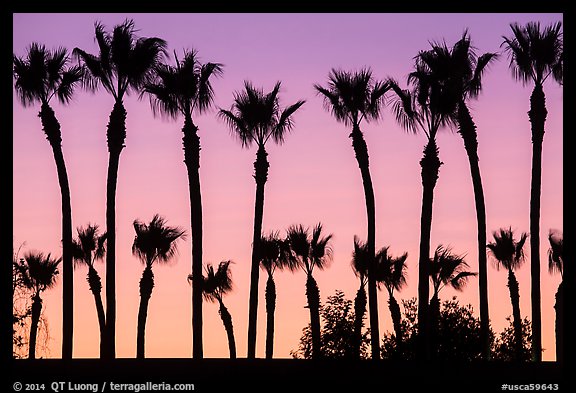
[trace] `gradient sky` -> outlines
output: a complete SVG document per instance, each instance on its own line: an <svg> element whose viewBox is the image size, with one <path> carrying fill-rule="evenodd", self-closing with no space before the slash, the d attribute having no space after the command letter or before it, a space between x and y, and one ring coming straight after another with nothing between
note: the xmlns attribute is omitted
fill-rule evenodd
<svg viewBox="0 0 576 393"><path fill-rule="evenodd" d="M530 89L513 80L508 67L509 60L500 47L503 35L511 35L510 22L540 21L543 25L563 20L560 14L14 14L13 52L21 57L32 42L97 53L93 24L100 20L110 29L127 18L133 18L141 36L158 36L168 41L169 51L197 48L202 61L224 63L224 77L214 81L217 107L230 108L234 91L241 89L246 78L269 92L277 80L282 81L281 104L287 105L304 98L308 102L294 115L295 127L282 146L268 145L270 167L265 198L263 230L282 230L293 224L313 225L320 220L333 235L334 262L326 271L315 273L323 300L340 288L352 300L359 284L350 267L354 235L366 237L366 219L361 178L348 135L351 130L332 119L313 89L313 83L325 83L331 67L350 70L369 65L377 78L395 77L404 86L417 52L429 48L429 41L456 42L467 27L477 52L503 53L485 75L483 95L470 108L478 128L479 154L486 201L488 233L509 225L518 233L529 230L531 143L528 115ZM169 224L190 228L188 186L181 145L182 119L175 121L153 117L147 99L139 100L134 93L124 100L128 114L126 146L121 155L117 196L117 356L135 357L138 284L143 267L131 253L134 218L149 221L156 212L166 217ZM232 314L239 357L246 354L249 278L255 185L252 175L256 149L243 149L213 112L194 119L200 130L205 263L231 259L235 290L223 300ZM416 296L421 190L419 162L425 142L424 135L409 135L396 124L389 108L384 108L381 122L362 126L368 146L376 200L376 247L389 246L394 255L408 251L408 287L396 295L403 299ZM14 246L61 255L60 196L53 157L37 116L39 107L25 108L13 99L14 136ZM62 127L63 149L70 179L74 228L94 222L104 227L107 154L105 130L114 99L102 90L93 95L79 90L68 108L52 102ZM460 135L445 129L437 136L442 165L435 193L431 242L432 251L439 243L451 245L456 253L465 253L473 271L477 271L475 208L467 158ZM172 264L155 267L155 287L150 303L146 333L147 357L189 357L191 353L191 289L186 279L191 270L190 239L186 240ZM541 227L543 346L545 360L554 360L554 296L561 277L547 273L548 229L562 227L562 100L562 89L550 80L545 87L548 115L543 149ZM276 357L287 357L297 347L302 328L308 323L304 273L277 272ZM83 266L75 271L74 357L98 357L99 336L95 304L85 279L87 271ZM496 332L503 331L511 311L505 271L497 271L489 258L488 279L491 323ZM204 352L206 357L228 357L227 338L215 304L204 303ZM61 356L61 284L44 295L44 308L51 332L50 357ZM530 317L529 258L518 274L522 316ZM445 300L456 294L462 304L470 303L478 314L478 281L474 277L462 294L446 288L440 295ZM260 276L257 356L264 357L265 337L264 274ZM385 291L379 295L380 331L392 331ZM104 263L96 266L104 280Z"/></svg>

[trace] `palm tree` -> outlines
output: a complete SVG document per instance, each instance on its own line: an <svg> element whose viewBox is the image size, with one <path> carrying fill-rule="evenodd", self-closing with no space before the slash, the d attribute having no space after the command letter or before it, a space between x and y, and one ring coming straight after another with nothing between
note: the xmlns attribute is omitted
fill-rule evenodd
<svg viewBox="0 0 576 393"><path fill-rule="evenodd" d="M157 79L144 85L142 92L149 94L151 104L154 114L159 114L176 119L180 115L184 116L183 139L184 161L187 169L188 177L191 213L192 257L192 271L194 277L201 277L202 269L202 206L199 170L200 164L200 139L198 133L198 127L194 124L192 116L194 113L201 114L208 110L213 104L214 94L210 77L222 75L222 64L216 63L200 63L196 50L184 51L184 58L180 62L175 52L176 66L160 64L156 67ZM192 285L192 306L193 358L203 358L202 321L202 293L200 285Z"/></svg>
<svg viewBox="0 0 576 393"><path fill-rule="evenodd" d="M354 240L354 252L353 252L351 264L353 271L360 281L360 285L355 297L354 304L354 334L355 338L354 343L354 358L360 359L360 351L362 343L362 332L364 316L366 312L367 298L366 289L366 285L368 281L368 252L366 243L361 242L359 238L355 235Z"/></svg>
<svg viewBox="0 0 576 393"><path fill-rule="evenodd" d="M563 41L561 29L562 23L558 22L546 27L541 31L539 22L529 22L525 27L515 23L510 25L513 33L513 37L504 37L503 45L509 54L510 60L510 68L514 77L525 85L532 82L534 86L530 99L530 109L528 113L531 125L533 149L532 154L532 163L530 209L531 293L532 316L532 355L534 361L541 361L542 352L541 333L540 257L540 208L542 165L542 149L547 112L543 87L544 83L550 76L561 85L563 81Z"/></svg>
<svg viewBox="0 0 576 393"><path fill-rule="evenodd" d="M166 43L163 39L137 37L134 22L128 19L115 26L111 34L106 31L103 24L95 22L95 34L99 49L99 55L94 55L75 47L73 52L89 71L84 79L86 87L94 92L100 85L115 99L107 127L107 142L109 154L106 197L106 222L108 250L106 254L106 349L105 358L115 358L116 296L115 290L116 242L116 223L115 216L117 179L120 154L125 145L126 131L125 121L127 115L123 102L124 97L132 90L138 90L152 78L154 69L159 63L165 52Z"/></svg>
<svg viewBox="0 0 576 393"><path fill-rule="evenodd" d="M548 237L550 245L548 253L549 267L549 272L552 274L559 272L561 276L561 280L555 296L556 302L554 307L556 312L555 330L556 336L556 358L558 362L563 362L564 358L564 320L563 316L564 312L564 277L563 273L564 269L564 258L563 237L560 232L551 230Z"/></svg>
<svg viewBox="0 0 576 393"><path fill-rule="evenodd" d="M58 273L58 266L61 262L61 258L57 259L52 258L50 253L46 255L38 252L29 252L15 265L24 287L32 292L31 321L29 348L29 359L35 359L38 324L39 322L42 309L42 300L40 296L42 292L55 286Z"/></svg>
<svg viewBox="0 0 576 393"><path fill-rule="evenodd" d="M330 110L337 121L353 128L349 136L352 140L352 144L361 174L363 183L367 215L367 223L368 281L369 307L371 338L371 349L372 359L378 359L380 355L377 296L376 281L374 276L375 234L375 198L369 166L369 158L367 145L360 127L361 120L376 121L380 117L384 94L390 89L389 84L374 80L371 69L366 67L357 72L351 72L340 70L332 69L329 75L327 88L317 84L313 85L318 93L323 96L326 109Z"/></svg>
<svg viewBox="0 0 576 393"><path fill-rule="evenodd" d="M415 65L415 70L409 74L408 83L412 85L412 91L401 89L396 81L389 79L391 89L395 92L397 97L394 101L394 110L397 120L404 129L415 133L419 131L424 133L427 139L427 143L424 148L423 157L420 161L422 184L423 188L420 233L418 287L418 324L417 355L422 359L428 359L430 354L429 329L429 270L430 244L434 191L442 163L439 158L439 151L436 141L436 136L440 128L449 125L453 122L457 102L450 86L435 73L437 67L437 57L433 56L433 51L422 51L416 56Z"/></svg>
<svg viewBox="0 0 576 393"><path fill-rule="evenodd" d="M78 83L82 81L84 70L81 66L68 66L69 58L66 49L61 47L52 51L47 50L45 46L37 43L32 43L28 50L26 57L13 56L13 71L17 96L25 107L40 103L41 107L39 114L44 133L52 149L56 166L61 196L62 232L63 283L62 334L62 359L71 359L73 348L73 261L71 249L72 239L72 224L71 201L69 182L61 144L62 140L60 125L50 104L52 98L57 97L58 101L64 104L68 104Z"/></svg>
<svg viewBox="0 0 576 393"><path fill-rule="evenodd" d="M224 326L227 333L230 357L232 359L236 359L236 348L232 320L231 315L223 302L223 296L232 291L232 283L231 272L229 268L232 261L220 261L216 272L211 264L206 266L206 276L203 275L201 280L195 280L190 274L187 279L193 283L199 282L202 287L203 295L207 301L219 303L219 312Z"/></svg>
<svg viewBox="0 0 576 393"><path fill-rule="evenodd" d="M277 268L281 270L285 268L294 269L295 267L290 263L288 242L280 238L278 232L272 232L262 237L260 243L260 258L261 268L265 270L267 274L266 290L265 294L267 319L266 332L266 359L272 359L273 355L275 318L276 296L276 288L274 280L274 273Z"/></svg>
<svg viewBox="0 0 576 393"><path fill-rule="evenodd" d="M104 354L105 314L101 294L102 285L100 276L94 266L94 261L103 259L105 254L105 249L106 233L100 235L98 225L94 225L88 224L87 228L77 227L78 239L73 241L73 256L77 265L85 264L88 268L87 280L90 290L94 297L98 319L100 332L100 356Z"/></svg>
<svg viewBox="0 0 576 393"><path fill-rule="evenodd" d="M402 353L401 348L403 342L401 320L401 313L399 305L394 296L394 290L400 291L407 284L407 269L406 262L408 255L406 252L398 257L393 257L389 252L389 247L382 247L376 254L376 277L378 285L383 284L388 292L389 298L388 302L396 338L396 346L400 351L397 353Z"/></svg>
<svg viewBox="0 0 576 393"><path fill-rule="evenodd" d="M177 251L177 240L185 240L186 236L184 230L178 227L173 227L167 226L164 218L156 214L148 225L138 220L134 221L133 225L136 233L132 247L132 251L133 255L137 256L145 266L139 286L140 288L140 303L138 315L137 338L137 358L145 358L145 331L148 307L154 285L154 276L152 268L154 263L167 263L174 257Z"/></svg>
<svg viewBox="0 0 576 393"><path fill-rule="evenodd" d="M469 266L464 259L465 255L459 255L453 254L451 248L440 245L436 248L433 258L429 260L430 266L429 268L430 278L433 288L433 294L430 303L430 323L432 343L432 355L436 356L438 349L437 335L440 312L440 304L439 293L444 287L449 286L458 291L462 291L467 282L468 278L478 274L466 270Z"/></svg>
<svg viewBox="0 0 576 393"><path fill-rule="evenodd" d="M255 163L254 161L256 189L250 284L248 332L248 358L255 358L256 348L256 340L259 272L260 258L259 252L262 229L264 198L264 189L268 174L269 165L265 145L271 139L278 144L282 144L287 133L292 129L294 125L292 115L306 102L301 100L283 109L280 108L278 93L282 84L278 81L272 91L266 94L262 89L255 88L250 82L244 81L245 90L234 94L234 103L231 110L220 109L219 115L229 126L233 134L240 140L242 147L249 147L256 143L258 147Z"/></svg>
<svg viewBox="0 0 576 393"><path fill-rule="evenodd" d="M508 229L503 228L493 232L494 242L486 245L496 261L496 265L497 269L504 268L508 271L508 285L513 311L513 324L515 340L515 349L517 360L519 360L523 349L522 330L522 323L520 309L520 304L519 285L514 272L515 269L519 268L525 259L523 248L528 235L523 232L518 242L514 238L514 234L511 228Z"/></svg>
<svg viewBox="0 0 576 393"><path fill-rule="evenodd" d="M311 234L309 228L305 228L301 225L293 225L288 228L287 233L287 240L290 246L292 262L291 263L304 271L307 277L306 284L307 307L310 313L310 320L312 343L312 358L317 359L321 357L321 339L320 316L320 292L316 281L313 276L314 267L320 270L325 269L332 259L332 250L329 244L333 235L331 234L323 236L322 231L322 224L318 223L313 229Z"/></svg>
<svg viewBox="0 0 576 393"><path fill-rule="evenodd" d="M486 246L486 213L485 202L479 164L477 130L466 101L477 98L482 89L482 78L489 65L498 57L496 53L487 53L477 56L471 42L468 32L464 31L461 39L456 42L452 48L448 49L445 43L435 43L427 56L437 59L432 63L435 65L434 74L449 83L457 103L457 109L454 115L454 120L458 126L457 131L462 138L468 158L473 187L475 201L477 225L479 286L480 320L480 333L483 346L483 359L489 359L490 351L489 320Z"/></svg>

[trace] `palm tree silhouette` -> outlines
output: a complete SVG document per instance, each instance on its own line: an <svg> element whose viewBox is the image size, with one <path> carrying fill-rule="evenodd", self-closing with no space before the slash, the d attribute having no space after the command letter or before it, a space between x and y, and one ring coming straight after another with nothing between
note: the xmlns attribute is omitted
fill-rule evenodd
<svg viewBox="0 0 576 393"><path fill-rule="evenodd" d="M402 348L403 338L401 322L401 313L399 305L394 296L394 290L401 291L407 282L407 269L406 262L408 255L406 252L397 258L389 254L389 247L383 247L377 252L375 257L376 261L376 277L378 285L383 284L388 292L389 298L388 302L396 338L396 345L399 350L398 353L402 353L401 346Z"/></svg>
<svg viewBox="0 0 576 393"><path fill-rule="evenodd" d="M184 161L187 167L191 212L192 258L192 272L195 277L201 277L202 269L202 206L199 170L200 164L200 139L198 133L198 127L194 124L192 116L194 113L201 114L208 110L213 104L214 94L210 78L222 75L222 64L216 63L200 63L196 50L184 51L184 58L180 62L175 52L176 66L160 64L156 67L157 80L144 85L142 93L147 93L154 113L170 117L175 119L181 115L184 117L183 138ZM202 294L200 285L192 285L192 308L193 358L203 358L202 321Z"/></svg>
<svg viewBox="0 0 576 393"><path fill-rule="evenodd" d="M140 289L140 303L138 315L137 338L137 358L141 359L145 357L145 330L149 303L154 285L154 276L152 268L154 263L167 263L172 259L177 251L177 240L185 240L186 236L184 230L178 227L173 227L167 226L164 218L156 214L148 225L138 220L134 221L133 225L136 233L132 247L132 251L133 255L137 256L145 266L139 285Z"/></svg>
<svg viewBox="0 0 576 393"><path fill-rule="evenodd" d="M559 231L550 230L548 238L549 239L550 247L548 252L549 268L550 274L560 273L562 279L559 285L555 296L556 300L554 307L556 312L555 328L556 338L556 358L558 362L563 362L564 358L564 320L563 316L564 312L564 278L563 271L564 259L563 236Z"/></svg>
<svg viewBox="0 0 576 393"><path fill-rule="evenodd" d="M433 258L429 259L430 266L429 268L430 278L433 288L433 294L430 303L430 322L432 355L436 357L438 350L438 326L440 314L440 304L439 293L444 287L449 286L458 291L462 291L467 282L468 278L478 274L466 270L469 266L464 259L465 255L459 255L452 253L452 248L440 245L436 248Z"/></svg>
<svg viewBox="0 0 576 393"><path fill-rule="evenodd" d="M195 280L192 274L188 276L188 280L193 283L199 282L202 287L202 292L204 297L207 301L219 303L219 311L228 339L230 358L235 360L236 356L236 348L232 320L231 315L223 302L223 296L232 291L232 283L231 272L229 266L233 262L229 260L220 262L216 271L212 265L208 264L206 267L206 276L203 275L201 280Z"/></svg>
<svg viewBox="0 0 576 393"><path fill-rule="evenodd" d="M83 264L88 267L87 281L90 289L94 297L100 332L100 357L104 352L105 318L105 314L101 294L102 285L100 276L94 266L94 261L104 259L105 251L106 233L100 235L98 225L93 225L89 224L86 228L81 227L77 228L77 232L78 236L77 240L73 240L73 256L77 266Z"/></svg>
<svg viewBox="0 0 576 393"><path fill-rule="evenodd" d="M369 257L366 243L361 242L359 238L355 235L354 240L354 251L352 257L351 265L354 272L360 281L360 285L354 300L354 334L355 338L354 345L354 358L359 359L361 354L362 336L363 321L366 311L367 299L366 288L365 288L368 281L368 263Z"/></svg>
<svg viewBox="0 0 576 393"><path fill-rule="evenodd" d="M486 244L486 209L479 163L478 150L477 129L468 107L467 101L478 97L482 89L482 78L489 65L498 57L496 53L485 53L478 57L471 45L471 40L466 29L458 42L449 50L445 43L433 43L433 48L427 56L435 57L435 74L443 79L450 85L457 103L457 109L454 115L454 120L458 127L457 131L463 139L464 145L468 158L473 187L476 209L478 248L479 294L481 328L480 332L483 345L482 357L489 360L490 350L489 319Z"/></svg>
<svg viewBox="0 0 576 393"><path fill-rule="evenodd" d="M259 272L260 259L259 252L262 227L264 200L264 189L268 174L269 165L265 145L271 139L278 144L282 144L286 135L294 126L292 115L306 102L301 100L283 109L280 108L278 95L281 83L277 82L272 91L266 94L262 89L255 88L250 82L244 81L245 90L234 94L234 103L231 110L220 109L219 115L229 126L233 134L240 140L242 147L249 147L256 143L258 147L256 159L254 163L256 188L253 240L252 249L251 270L249 304L248 338L248 358L254 358L256 351L256 340Z"/></svg>
<svg viewBox="0 0 576 393"><path fill-rule="evenodd" d="M15 81L15 89L18 97L24 107L31 106L38 102L41 106L39 114L44 133L52 149L56 166L61 196L62 231L63 285L62 334L62 359L71 359L73 350L73 261L71 249L72 239L72 220L70 187L61 142L62 142L60 125L50 104L51 99L55 97L63 104L68 104L78 83L82 81L84 74L84 69L79 66L68 66L69 58L66 49L61 47L52 51L47 50L45 46L37 43L32 43L28 49L26 57L13 56L13 73Z"/></svg>
<svg viewBox="0 0 576 393"><path fill-rule="evenodd" d="M375 197L369 167L369 158L367 146L360 128L360 124L364 119L368 122L380 118L384 95L390 88L389 84L374 80L371 69L366 67L357 72L349 72L341 70L332 69L329 75L327 88L315 83L314 87L324 99L325 107L331 111L337 121L353 128L350 135L356 158L361 172L364 190L368 224L367 237L368 269L368 285L372 359L378 359L380 355L376 281L374 276L375 234Z"/></svg>
<svg viewBox="0 0 576 393"><path fill-rule="evenodd" d="M94 92L100 85L113 96L115 102L107 126L107 142L109 154L106 197L106 222L108 250L106 254L106 349L105 358L115 358L116 297L115 290L116 240L115 201L120 154L125 145L126 131L125 121L127 115L123 102L124 96L130 93L130 90L138 90L152 78L154 69L159 63L165 52L166 42L158 38L143 38L137 37L133 20L126 19L123 23L115 26L111 35L106 31L104 25L98 22L95 23L95 34L99 49L99 55L94 55L76 47L73 52L89 71L84 79L86 87Z"/></svg>
<svg viewBox="0 0 576 393"><path fill-rule="evenodd" d="M27 252L24 256L15 266L21 279L21 281L25 288L32 292L31 321L29 348L29 359L35 359L38 324L40 319L42 308L41 292L54 287L59 273L58 266L61 262L61 258L57 259L52 258L50 253L46 255L38 252Z"/></svg>
<svg viewBox="0 0 576 393"><path fill-rule="evenodd" d="M267 319L266 332L266 358L271 360L273 356L274 340L276 293L276 288L274 280L274 273L277 269L281 270L287 268L292 270L297 267L292 265L289 256L290 249L287 241L280 238L278 232L272 232L262 237L260 243L260 260L261 268L265 270L267 274L266 290L265 294Z"/></svg>
<svg viewBox="0 0 576 393"><path fill-rule="evenodd" d="M515 340L515 347L516 357L519 362L523 349L522 328L522 323L520 309L520 304L519 285L514 272L515 269L519 268L525 259L523 248L528 235L523 232L518 242L514 238L514 234L511 228L507 229L503 228L493 232L494 242L486 245L496 261L496 265L497 269L504 268L508 271L508 284L513 312L513 324Z"/></svg>
<svg viewBox="0 0 576 393"><path fill-rule="evenodd" d="M532 321L532 356L535 361L541 361L542 353L541 330L540 256L540 218L542 163L542 148L545 129L544 129L547 112L543 87L544 83L550 76L561 85L563 81L563 42L560 22L548 26L541 31L539 22L529 22L525 27L515 23L510 25L513 33L513 37L503 37L504 41L501 46L504 46L510 57L510 68L514 77L525 85L532 82L534 86L530 99L530 109L528 113L531 125L533 150L532 151L532 162L530 212L531 289Z"/></svg>
<svg viewBox="0 0 576 393"><path fill-rule="evenodd" d="M329 244L333 235L331 234L323 236L322 231L322 224L318 223L313 229L311 234L309 228L305 228L301 225L293 225L288 228L287 233L287 240L290 246L292 262L291 263L304 271L307 277L306 284L307 307L310 313L310 322L312 341L312 358L317 359L321 357L320 297L319 289L316 281L313 276L314 267L321 271L327 267L332 259L332 250Z"/></svg>
<svg viewBox="0 0 576 393"><path fill-rule="evenodd" d="M442 163L439 158L439 151L436 142L436 136L439 129L452 123L457 104L451 87L437 72L439 59L432 51L420 51L415 60L415 70L408 75L408 83L412 85L412 91L401 89L396 81L389 79L391 89L397 94L393 106L396 118L400 125L407 130L415 133L419 130L425 134L427 140L420 163L422 184L423 188L420 232L418 288L418 322L417 353L419 358L428 360L430 353L429 330L429 271L430 244L434 191Z"/></svg>

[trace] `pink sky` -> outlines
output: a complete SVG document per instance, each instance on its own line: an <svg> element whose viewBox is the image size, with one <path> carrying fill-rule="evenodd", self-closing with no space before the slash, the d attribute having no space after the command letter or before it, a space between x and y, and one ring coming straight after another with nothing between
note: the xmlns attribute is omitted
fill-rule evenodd
<svg viewBox="0 0 576 393"><path fill-rule="evenodd" d="M451 46L467 27L478 53L501 52L502 35L511 35L510 22L540 21L543 25L562 20L562 14L36 14L14 14L13 52L21 57L32 42L97 53L93 24L101 20L109 29L126 18L133 18L141 36L157 36L167 40L170 54L188 47L198 49L201 60L224 63L224 77L214 82L217 107L230 108L234 91L242 88L245 78L269 91L277 80L282 80L281 102L286 105L305 98L308 102L294 115L295 127L283 146L268 145L270 168L266 188L263 230L283 230L295 222L311 226L320 220L333 235L334 262L328 270L315 273L323 300L340 288L352 300L359 283L349 267L355 234L365 237L366 223L362 182L348 135L350 130L333 119L314 92L313 83L325 84L330 68L356 69L369 65L377 78L395 77L404 86L417 52L429 48L428 42L444 39ZM133 94L124 101L128 113L126 147L121 156L117 197L117 356L135 357L138 286L143 267L131 253L134 218L149 221L156 212L166 217L169 224L189 228L190 220L187 178L181 146L181 122L153 118L147 99L139 101ZM213 112L194 119L200 129L205 263L231 259L235 289L224 301L232 314L239 357L246 354L249 278L255 185L252 175L256 149L243 149ZM511 226L518 233L529 230L531 143L528 115L530 89L512 80L507 57L504 53L485 76L483 93L471 108L478 128L479 154L486 200L489 242L494 229ZM389 108L385 108L381 122L362 126L367 143L376 198L377 248L388 244L395 255L408 251L408 287L396 296L403 299L416 296L421 190L419 162L426 137L409 135L397 125ZM15 98L13 102L14 130L14 246L61 254L60 195L52 152L42 132L37 107L24 109ZM114 99L103 91L92 95L79 90L68 108L52 102L62 128L63 148L71 184L73 228L92 222L104 227L107 154L105 130ZM437 136L442 165L435 193L431 245L450 244L457 253L466 253L472 269L477 271L475 208L467 158L460 136L446 129ZM543 153L541 227L543 360L554 360L554 296L561 277L547 273L547 233L550 228L562 229L562 115L563 90L551 81L545 86L548 113ZM190 287L185 279L191 270L190 239L185 241L172 265L155 267L155 288L150 302L146 346L147 357L189 357L191 353ZM308 323L304 273L277 272L276 357L289 357L289 351L297 347L302 328ZM99 334L94 302L85 279L85 267L75 271L75 357L98 357ZM491 324L496 332L502 331L511 312L505 272L496 270L491 262L488 271ZM227 339L215 304L204 305L204 352L207 357L228 357ZM61 284L43 296L51 333L50 357L61 357ZM517 274L520 286L522 316L531 316L529 260ZM470 303L478 314L478 280L473 278L462 294L446 288L440 295L445 300L456 294L462 304ZM257 356L264 357L265 327L264 289L266 276L261 273ZM381 331L392 331L386 292L379 293ZM96 266L104 279L104 264Z"/></svg>

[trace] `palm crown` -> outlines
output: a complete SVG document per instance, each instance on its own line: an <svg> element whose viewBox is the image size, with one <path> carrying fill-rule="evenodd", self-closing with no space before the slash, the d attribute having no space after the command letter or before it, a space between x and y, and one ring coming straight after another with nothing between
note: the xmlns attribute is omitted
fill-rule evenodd
<svg viewBox="0 0 576 393"><path fill-rule="evenodd" d="M132 249L132 253L140 259L142 263L150 265L155 262L168 262L175 254L177 250L177 239L185 240L186 236L185 231L178 227L173 227L167 226L164 218L156 214L148 225L136 219L133 224L136 233Z"/></svg>
<svg viewBox="0 0 576 393"><path fill-rule="evenodd" d="M354 238L354 249L351 262L352 270L360 280L363 287L367 282L368 266L369 257L366 243L362 242L356 235Z"/></svg>
<svg viewBox="0 0 576 393"><path fill-rule="evenodd" d="M78 236L77 240L73 240L72 249L74 261L78 264L84 264L88 266L93 266L93 262L103 258L105 254L106 233L100 235L98 225L89 224L86 228L80 227L77 230Z"/></svg>
<svg viewBox="0 0 576 393"><path fill-rule="evenodd" d="M513 232L511 228L506 229L502 228L498 231L493 232L494 242L486 245L497 262L497 269L501 266L508 270L514 270L520 266L524 262L525 258L523 247L528 236L526 233L522 233L520 238L517 242L514 238Z"/></svg>
<svg viewBox="0 0 576 393"><path fill-rule="evenodd" d="M277 268L283 269L284 267L294 270L298 267L293 264L293 260L290 256L290 251L288 242L280 237L278 232L272 232L267 235L262 237L260 243L260 248L259 250L261 267L268 272L268 274L272 275Z"/></svg>
<svg viewBox="0 0 576 393"><path fill-rule="evenodd" d="M28 289L32 291L37 295L44 290L49 289L55 286L58 273L59 275L58 266L61 262L61 258L56 259L52 258L50 253L46 255L39 252L27 252L17 265L15 266L20 276L22 284Z"/></svg>
<svg viewBox="0 0 576 393"><path fill-rule="evenodd" d="M559 272L562 277L563 275L563 263L564 259L563 242L563 238L561 233L557 231L551 230L549 234L549 238L550 248L548 252L549 265L549 269L550 273Z"/></svg>
<svg viewBox="0 0 576 393"><path fill-rule="evenodd" d="M407 283L407 271L406 261L409 253L405 253L398 257L393 257L389 252L389 247L383 247L377 252L375 257L376 263L376 280L378 285L383 284L391 295L396 290L400 291Z"/></svg>
<svg viewBox="0 0 576 393"><path fill-rule="evenodd" d="M214 270L214 266L210 264L205 267L206 274L202 278L202 284L203 297L208 301L214 302L222 300L222 296L232 291L232 280L230 268L229 268L232 261L228 260L226 261L221 261L218 266L217 270ZM188 276L189 280L191 280L192 276Z"/></svg>
<svg viewBox="0 0 576 393"><path fill-rule="evenodd" d="M434 290L434 294L437 296L441 289L448 285L457 290L461 291L467 282L468 278L477 275L477 273L466 271L469 266L464 259L465 255L459 255L453 254L451 248L440 245L435 250L433 258L430 258L430 278L433 284Z"/></svg>
<svg viewBox="0 0 576 393"><path fill-rule="evenodd" d="M312 274L314 267L322 270L328 266L332 258L332 250L329 243L332 238L332 234L322 236L322 224L318 223L310 233L309 228L304 228L301 224L290 226L287 231L287 239L290 245L292 262L291 263L299 267L309 274Z"/></svg>

